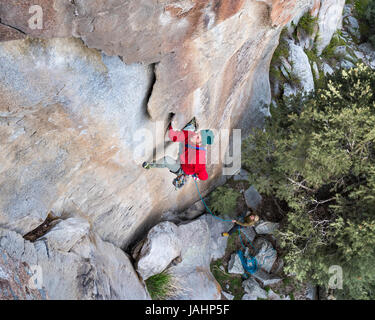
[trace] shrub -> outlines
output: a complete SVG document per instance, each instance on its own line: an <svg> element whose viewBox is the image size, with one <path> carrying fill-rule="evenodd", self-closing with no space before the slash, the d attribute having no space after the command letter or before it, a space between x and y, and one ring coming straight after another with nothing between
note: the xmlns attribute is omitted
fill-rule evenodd
<svg viewBox="0 0 375 320"><path fill-rule="evenodd" d="M176 281L172 275L166 271L163 272L150 277L145 281L147 288L152 300L163 300L169 297L172 297L176 292L177 288Z"/></svg>
<svg viewBox="0 0 375 320"><path fill-rule="evenodd" d="M302 17L299 22L298 24L298 28L299 28L305 31L305 32L308 36L312 36L315 30L315 27L317 23L318 18L311 15L310 12L306 12Z"/></svg>
<svg viewBox="0 0 375 320"><path fill-rule="evenodd" d="M271 61L271 65L275 65L280 64L280 58L283 57L288 58L289 54L289 50L288 45L284 38L280 38L280 40L279 44L274 53Z"/></svg>
<svg viewBox="0 0 375 320"><path fill-rule="evenodd" d="M222 186L213 191L210 197L210 205L212 210L221 215L227 214L231 215L236 209L237 205L237 201L240 195L240 192L228 187Z"/></svg>
<svg viewBox="0 0 375 320"><path fill-rule="evenodd" d="M369 41L375 47L375 0L354 0L354 14L359 22L361 37L362 42L366 42Z"/></svg>
<svg viewBox="0 0 375 320"><path fill-rule="evenodd" d="M343 269L343 290L336 290L335 295L342 298L353 299L375 299L375 291L375 203L375 72L362 64L348 71L343 70L326 77L321 87L307 96L298 96L279 102L278 109L271 108L272 117L267 120L265 130L258 130L245 141L243 149L244 166L250 173L250 181L260 192L273 195L288 208L286 216L277 235L284 250L285 273L294 274L297 280L315 283L326 288L330 277L328 270L331 265L340 265Z"/></svg>
<svg viewBox="0 0 375 320"><path fill-rule="evenodd" d="M345 57L343 57L336 54L335 51L338 46L346 46L346 42L340 37L340 33L341 32L337 31L336 32L333 36L329 45L323 50L322 55L324 57L327 59L335 59L340 60Z"/></svg>

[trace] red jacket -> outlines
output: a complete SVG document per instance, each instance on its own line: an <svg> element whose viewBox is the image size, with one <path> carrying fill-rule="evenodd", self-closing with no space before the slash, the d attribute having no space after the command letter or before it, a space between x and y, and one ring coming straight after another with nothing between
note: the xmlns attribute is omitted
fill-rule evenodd
<svg viewBox="0 0 375 320"><path fill-rule="evenodd" d="M197 177L201 180L208 180L208 175L206 169L206 150L201 146L193 145L188 141L193 133L192 131L174 131L170 125L169 130L169 138L174 142L179 142L183 143L183 146L180 158L181 167L185 174L190 175L196 174Z"/></svg>

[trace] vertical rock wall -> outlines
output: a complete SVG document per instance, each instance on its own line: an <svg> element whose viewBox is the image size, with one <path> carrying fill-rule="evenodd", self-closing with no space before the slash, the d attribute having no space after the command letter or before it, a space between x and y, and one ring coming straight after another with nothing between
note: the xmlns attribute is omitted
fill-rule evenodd
<svg viewBox="0 0 375 320"><path fill-rule="evenodd" d="M73 5L70 1L39 2L44 11L44 29L30 31L27 24L29 2L25 0L22 4L4 0L0 6L1 23L40 39L30 38L0 43L1 140L0 199L0 225L24 234L32 230L43 222L50 210L59 215L84 216L102 238L125 248L136 234L153 224L163 210L182 208L198 198L192 183L177 193L171 184L173 175L163 170L146 172L140 167L142 160L149 160L149 154L135 160L133 156L142 137L138 129L152 130L159 142L155 147L163 145L164 130L154 131L158 120L165 128L170 113L176 113L175 126L180 128L194 116L198 119L200 126L219 130L237 128L248 130L261 122L270 101L268 77L268 65L277 42L280 29L299 9L294 0L287 7L256 1L165 1L75 1ZM211 180L200 185L203 191L214 184L221 175L221 165L208 165ZM52 37L71 37L72 35L83 40L57 39ZM224 141L219 147L226 151L228 143ZM170 153L176 155L176 149L168 149Z"/></svg>

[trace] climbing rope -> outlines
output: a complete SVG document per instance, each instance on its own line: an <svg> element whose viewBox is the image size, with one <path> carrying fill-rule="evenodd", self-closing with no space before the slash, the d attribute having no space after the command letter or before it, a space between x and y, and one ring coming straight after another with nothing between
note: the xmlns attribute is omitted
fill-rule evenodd
<svg viewBox="0 0 375 320"><path fill-rule="evenodd" d="M244 255L243 251L239 250L237 253L245 270L251 274L254 274L258 269L258 265L257 261L255 257L251 256L247 259ZM194 180L198 193L202 202L209 213L215 218L224 222L232 222L232 220L227 219L223 219L213 214L206 204L201 194L196 180ZM243 248L246 250L246 246L244 244L242 240L241 233L241 227L238 229L240 241ZM254 249L255 250L256 250L252 243L245 233L244 233L246 238Z"/></svg>
<svg viewBox="0 0 375 320"><path fill-rule="evenodd" d="M254 274L258 269L258 263L257 259L253 256L250 255L248 259L244 255L243 251L239 250L237 253L245 270L251 274ZM244 245L241 234L241 228L242 230L241 226L238 230L239 238L242 246L245 251L247 247ZM243 233L252 247L256 251L255 247L253 246L252 242L245 233Z"/></svg>
<svg viewBox="0 0 375 320"><path fill-rule="evenodd" d="M250 272L248 273L253 274L258 270L258 266L257 261L255 257L251 256L247 259L244 255L243 251L239 249L237 253L239 257L243 267L245 271Z"/></svg>
<svg viewBox="0 0 375 320"><path fill-rule="evenodd" d="M215 218L224 222L232 222L232 220L227 219L223 219L213 214L209 208L207 206L201 194L196 180L194 180L197 190L201 200L203 203L208 212Z"/></svg>

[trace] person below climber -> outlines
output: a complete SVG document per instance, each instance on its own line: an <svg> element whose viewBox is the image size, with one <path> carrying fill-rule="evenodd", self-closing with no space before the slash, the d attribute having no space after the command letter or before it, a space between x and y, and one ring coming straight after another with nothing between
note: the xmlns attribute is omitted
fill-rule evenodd
<svg viewBox="0 0 375 320"><path fill-rule="evenodd" d="M204 147L207 145L212 145L214 140L214 133L210 130L202 130L198 132L196 130L196 123L194 118L182 131L175 131L170 123L168 130L168 134L171 141L181 143L179 155L179 158L176 160L168 156L154 162L144 162L142 166L146 169L155 168L168 168L170 171L178 176L182 175L192 175L195 180L208 180L208 175L206 169L206 150Z"/></svg>
<svg viewBox="0 0 375 320"><path fill-rule="evenodd" d="M250 227L255 225L259 220L259 216L257 215L251 214L251 212L249 210L246 214L246 215L243 220L245 222L241 222L236 220L232 220L233 224L234 222L235 224L228 232L224 232L223 231L222 236L229 236L238 230L241 226L244 227Z"/></svg>

